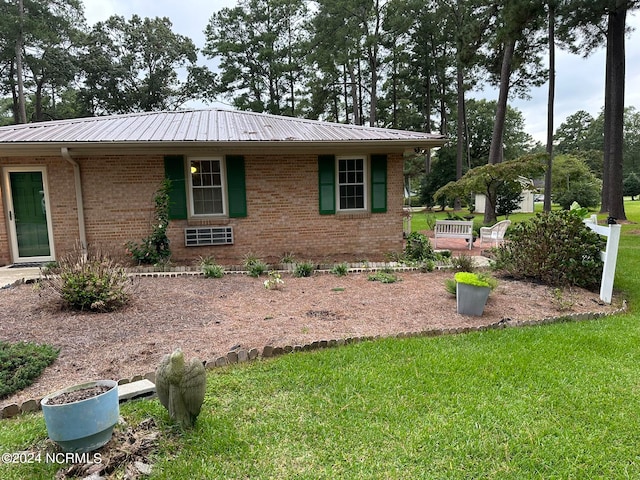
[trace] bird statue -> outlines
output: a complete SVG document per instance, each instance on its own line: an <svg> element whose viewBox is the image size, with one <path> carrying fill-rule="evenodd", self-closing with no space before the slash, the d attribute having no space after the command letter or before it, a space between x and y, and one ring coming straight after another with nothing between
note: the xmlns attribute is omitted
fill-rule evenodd
<svg viewBox="0 0 640 480"><path fill-rule="evenodd" d="M168 410L170 418L184 428L193 426L203 404L206 387L206 376L205 369L201 361L194 358L189 363L185 363L183 351L179 348L172 353L164 356L156 370L156 390L160 403Z"/></svg>

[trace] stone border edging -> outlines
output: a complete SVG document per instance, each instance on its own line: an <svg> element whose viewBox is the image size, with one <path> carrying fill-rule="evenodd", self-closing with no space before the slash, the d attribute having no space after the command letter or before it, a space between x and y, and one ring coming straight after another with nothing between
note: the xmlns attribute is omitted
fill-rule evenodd
<svg viewBox="0 0 640 480"><path fill-rule="evenodd" d="M604 317L621 314L627 311L627 304L624 300L622 307L610 313L591 312L567 314L555 317L547 317L540 320L531 320L513 321L509 319L503 319L491 324L472 327L437 328L415 332L402 332L389 336L378 335L374 336L350 337L339 339L315 341L309 344L280 346L267 345L262 348L262 352L257 348L245 349L239 348L231 350L227 354L204 362L205 368L209 370L230 365L255 361L260 358L271 358L290 353L337 347L357 343L387 338L410 338L429 337L458 334L506 328L545 325L557 323L593 320ZM40 410L40 399L29 399L20 405L14 404L7 405L0 410L0 419L6 419L14 417L22 413L28 413ZM155 372L149 372L144 375L136 375L129 379L121 379L117 381L119 385L145 379L155 382Z"/></svg>

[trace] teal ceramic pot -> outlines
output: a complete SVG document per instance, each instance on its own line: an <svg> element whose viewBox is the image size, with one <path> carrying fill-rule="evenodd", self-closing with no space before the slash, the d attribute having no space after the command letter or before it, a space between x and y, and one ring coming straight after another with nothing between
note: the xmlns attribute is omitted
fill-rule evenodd
<svg viewBox="0 0 640 480"><path fill-rule="evenodd" d="M70 387L48 395L42 399L41 405L49 437L61 447L63 451L84 453L95 450L106 444L111 438L113 430L119 419L119 404L117 382L110 380L100 380ZM65 393L93 387L95 386L107 386L109 390L99 395L86 399L60 405L49 405L50 400Z"/></svg>
<svg viewBox="0 0 640 480"><path fill-rule="evenodd" d="M457 313L465 315L482 316L489 295L492 290L488 287L483 287L456 282Z"/></svg>

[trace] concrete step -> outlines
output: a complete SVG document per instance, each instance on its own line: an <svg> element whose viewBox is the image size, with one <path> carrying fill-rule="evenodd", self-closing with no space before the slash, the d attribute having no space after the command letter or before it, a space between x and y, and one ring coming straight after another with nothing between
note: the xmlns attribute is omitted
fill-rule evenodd
<svg viewBox="0 0 640 480"><path fill-rule="evenodd" d="M118 385L118 393L119 401L122 402L142 398L146 398L154 396L156 391L155 384L147 379L137 381Z"/></svg>

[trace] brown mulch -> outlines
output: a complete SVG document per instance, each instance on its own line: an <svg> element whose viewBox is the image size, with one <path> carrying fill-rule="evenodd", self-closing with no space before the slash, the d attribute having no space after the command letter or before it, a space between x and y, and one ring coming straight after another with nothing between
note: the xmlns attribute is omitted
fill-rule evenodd
<svg viewBox="0 0 640 480"><path fill-rule="evenodd" d="M280 290L266 290L263 285L265 277L257 279L242 275L228 275L221 279L209 279L199 276L136 279L136 293L128 306L118 312L98 314L63 310L48 294L30 284L0 290L0 340L13 342L22 341L51 344L61 349L59 357L32 386L0 402L0 407L42 396L74 384L100 379L122 379L153 372L162 356L180 346L188 358L196 356L203 360L212 360L234 349L303 345L316 341L369 336L392 336L401 333L488 325L500 322L532 320L584 312L609 313L620 307L600 304L598 294L578 289L566 290L560 294L548 286L503 279L492 294L481 318L457 315L455 298L444 290L444 279L453 277L451 271L436 271L431 273L399 272L400 282L388 284L370 281L366 273L337 277L330 274L317 274L310 278L299 278L283 275L284 285Z"/></svg>

